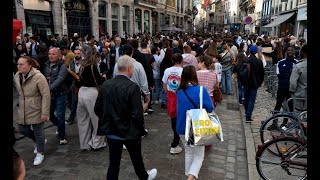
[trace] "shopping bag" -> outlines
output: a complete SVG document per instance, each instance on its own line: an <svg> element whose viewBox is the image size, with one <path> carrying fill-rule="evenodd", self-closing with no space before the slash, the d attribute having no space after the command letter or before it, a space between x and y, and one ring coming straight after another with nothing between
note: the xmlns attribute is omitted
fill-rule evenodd
<svg viewBox="0 0 320 180"><path fill-rule="evenodd" d="M187 110L186 115L186 120L185 141L186 139L188 145L203 146L209 145L215 143L217 138L221 141L223 141L223 136L222 131L221 124L215 113L212 113L208 114L206 110L202 108L202 85L200 88L200 108L198 109L193 109Z"/></svg>

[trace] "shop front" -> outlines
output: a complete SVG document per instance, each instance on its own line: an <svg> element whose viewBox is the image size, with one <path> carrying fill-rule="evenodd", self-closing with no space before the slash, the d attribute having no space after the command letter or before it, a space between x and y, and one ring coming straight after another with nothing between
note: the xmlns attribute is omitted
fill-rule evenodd
<svg viewBox="0 0 320 180"><path fill-rule="evenodd" d="M54 29L53 21L51 12L47 11L27 10L25 10L26 30L29 35L38 37L38 40L44 42L47 40L47 36L53 35Z"/></svg>
<svg viewBox="0 0 320 180"><path fill-rule="evenodd" d="M79 36L82 37L86 34L88 34L92 35L92 18L90 17L89 2L86 0L65 0L65 6L66 12L68 33L70 34L74 33L78 33Z"/></svg>
<svg viewBox="0 0 320 180"><path fill-rule="evenodd" d="M304 7L298 8L297 21L297 26L296 30L297 28L296 37L298 37L300 39L302 38L306 40L307 42L307 8L306 6Z"/></svg>

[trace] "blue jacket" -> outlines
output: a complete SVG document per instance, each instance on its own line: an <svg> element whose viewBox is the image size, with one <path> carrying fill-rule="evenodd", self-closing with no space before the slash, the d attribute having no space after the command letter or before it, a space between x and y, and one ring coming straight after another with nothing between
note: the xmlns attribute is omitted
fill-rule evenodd
<svg viewBox="0 0 320 180"><path fill-rule="evenodd" d="M183 135L185 134L186 120L186 114L187 110L194 109L196 109L187 97L182 89L181 89L176 92L177 100L177 120L176 129L178 134ZM201 86L187 86L189 87L185 90L188 95L196 105L199 105L200 101L199 97L200 87ZM203 87L203 107L208 113L213 111L214 107L211 99L205 87Z"/></svg>
<svg viewBox="0 0 320 180"><path fill-rule="evenodd" d="M290 77L293 67L297 62L297 60L293 59L290 60L286 58L281 60L277 63L277 67L276 71L278 78L278 87L281 88L289 88L290 78Z"/></svg>

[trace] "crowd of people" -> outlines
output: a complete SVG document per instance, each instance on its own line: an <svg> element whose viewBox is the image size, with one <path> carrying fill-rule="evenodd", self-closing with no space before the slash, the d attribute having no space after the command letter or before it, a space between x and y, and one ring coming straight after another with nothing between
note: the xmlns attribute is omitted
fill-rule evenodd
<svg viewBox="0 0 320 180"><path fill-rule="evenodd" d="M46 42L39 42L35 36L17 36L13 52L15 56L13 60L14 88L19 94L19 105L18 132L31 139L35 142L35 152L34 166L42 163L44 159L46 141L44 130L44 123L49 120L57 127L57 137L61 146L69 142L64 126L77 122L81 150L96 150L103 149L108 144L110 158L109 167L107 175L107 179L117 179L119 173L121 154L122 149L128 149L136 173L139 179L154 179L158 173L156 169L145 171L141 150L141 140L149 132L144 126L144 117L153 112L152 106L158 105L167 110L168 116L171 120L171 127L174 135L169 152L173 154L178 154L185 150L185 174L189 180L197 179L204 157L205 147L193 147L182 142L183 148L179 145L183 138L185 132L186 110L191 109L192 105L184 93L188 93L194 102L199 102L195 94L199 94L199 86L203 86L205 102L204 108L209 112L214 111L219 104L213 96L215 86L219 87L223 95L233 95L232 78L237 80L239 93L238 102L245 107L246 122L253 122L251 115L253 111L258 89L264 81L264 68L268 62L274 65L279 81L277 102L274 110L279 110L283 101L291 96L306 96L306 72L307 46L305 40L290 36L276 37L236 34L195 35L191 34L172 34L168 36L157 33L150 37L146 34L139 36L123 38L101 34L97 42L94 36L86 35L81 38L76 32L70 36L64 35L61 40L53 36ZM244 80L240 77L245 63L250 65L248 80ZM71 115L67 120L65 116L67 108L70 108ZM271 52L263 52L264 47L271 47Z"/></svg>

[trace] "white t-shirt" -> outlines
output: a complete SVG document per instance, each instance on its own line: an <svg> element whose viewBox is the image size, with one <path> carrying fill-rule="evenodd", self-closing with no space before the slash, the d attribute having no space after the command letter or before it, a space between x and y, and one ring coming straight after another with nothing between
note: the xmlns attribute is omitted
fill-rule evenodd
<svg viewBox="0 0 320 180"><path fill-rule="evenodd" d="M215 73L217 74L218 80L220 83L221 81L222 69L222 65L218 62L216 62L214 63L215 67Z"/></svg>
<svg viewBox="0 0 320 180"><path fill-rule="evenodd" d="M167 84L167 90L175 93L180 84L182 71L183 69L182 67L178 67L172 66L174 67L167 68L164 73L162 80L162 82Z"/></svg>

